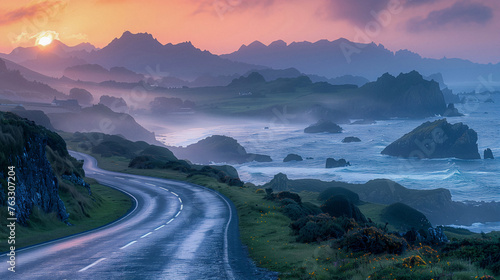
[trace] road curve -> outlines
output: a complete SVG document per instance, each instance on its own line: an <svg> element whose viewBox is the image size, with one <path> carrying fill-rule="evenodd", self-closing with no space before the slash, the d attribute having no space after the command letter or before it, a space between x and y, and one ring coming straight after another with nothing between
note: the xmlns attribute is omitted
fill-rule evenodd
<svg viewBox="0 0 500 280"><path fill-rule="evenodd" d="M16 251L16 272L8 272L8 258L5 254L0 257L0 279L191 279L273 279L271 275L257 268L249 259L239 239L237 215L233 204L226 198L214 191L200 186L182 182L106 171L98 168L95 159L85 154L70 152L74 157L85 160L84 168L88 177L94 178L100 183L120 190L132 197L135 203L133 209L124 217L104 227L61 239L40 244Z"/></svg>

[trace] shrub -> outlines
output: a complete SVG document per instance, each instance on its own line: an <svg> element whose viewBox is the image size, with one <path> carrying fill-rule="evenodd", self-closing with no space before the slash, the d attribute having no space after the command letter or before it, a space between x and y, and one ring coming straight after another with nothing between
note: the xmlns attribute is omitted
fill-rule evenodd
<svg viewBox="0 0 500 280"><path fill-rule="evenodd" d="M276 199L281 200L286 198L291 199L300 204L301 203L301 199L299 195L297 193L293 193L288 191L282 191L278 193L277 193L275 197Z"/></svg>
<svg viewBox="0 0 500 280"><path fill-rule="evenodd" d="M454 257L465 260L470 260L474 263L478 265L482 268L488 269L496 274L500 274L500 240L496 241L484 240L479 239L475 240L466 239L459 242L453 242L446 245L442 250L445 256L449 256Z"/></svg>
<svg viewBox="0 0 500 280"><path fill-rule="evenodd" d="M401 203L395 203L385 207L382 211L382 218L384 219L392 225L404 230L408 230L414 228L417 230L421 229L426 230L432 226L424 214L413 208L405 204Z"/></svg>
<svg viewBox="0 0 500 280"><path fill-rule="evenodd" d="M330 198L321 206L321 210L326 213L330 214L330 216L337 217L342 217L344 216L348 218L354 218L357 222L366 223L367 221L366 217L362 214L358 207L354 205L351 201L344 196L335 196Z"/></svg>
<svg viewBox="0 0 500 280"><path fill-rule="evenodd" d="M341 225L338 222L336 218L332 217L327 214L321 214L314 216L309 216L303 217L296 221L291 223L290 226L295 234L298 235L297 242L302 242L304 243L316 241L322 241L334 238L338 238L342 236L345 232Z"/></svg>
<svg viewBox="0 0 500 280"><path fill-rule="evenodd" d="M262 189L258 189L254 192L257 194L261 194L266 192Z"/></svg>
<svg viewBox="0 0 500 280"><path fill-rule="evenodd" d="M417 266L424 266L427 264L421 257L417 255L414 255L403 259L403 264L401 264L405 267L410 268Z"/></svg>
<svg viewBox="0 0 500 280"><path fill-rule="evenodd" d="M385 233L381 230L374 227L368 227L349 231L339 243L341 247L347 248L355 252L365 252L375 254L380 254L385 252L393 254L401 254L408 246L407 242L402 238L394 236L395 235Z"/></svg>

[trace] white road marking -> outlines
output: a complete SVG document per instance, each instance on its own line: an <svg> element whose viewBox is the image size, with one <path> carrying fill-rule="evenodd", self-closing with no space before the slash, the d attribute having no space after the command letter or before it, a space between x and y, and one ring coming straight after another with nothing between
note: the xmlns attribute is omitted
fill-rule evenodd
<svg viewBox="0 0 500 280"><path fill-rule="evenodd" d="M151 186L156 187L156 185L148 183L145 183L145 185L147 185Z"/></svg>
<svg viewBox="0 0 500 280"><path fill-rule="evenodd" d="M175 216L176 217L178 217L181 212L180 210Z"/></svg>
<svg viewBox="0 0 500 280"><path fill-rule="evenodd" d="M170 220L165 224L167 224L171 223L174 219L173 217L171 220Z"/></svg>
<svg viewBox="0 0 500 280"><path fill-rule="evenodd" d="M180 209L181 211L183 208L183 204L181 204Z"/></svg>
<svg viewBox="0 0 500 280"><path fill-rule="evenodd" d="M178 194L177 194L173 192L171 192L172 194L178 197Z"/></svg>
<svg viewBox="0 0 500 280"><path fill-rule="evenodd" d="M170 191L168 189L161 187L160 188L166 191Z"/></svg>
<svg viewBox="0 0 500 280"><path fill-rule="evenodd" d="M133 241L124 246L119 249L123 249L137 242L138 241Z"/></svg>
<svg viewBox="0 0 500 280"><path fill-rule="evenodd" d="M115 176L114 178L118 179L125 180L125 178Z"/></svg>
<svg viewBox="0 0 500 280"><path fill-rule="evenodd" d="M151 232L150 232L146 234L140 237L140 238L144 238L153 233Z"/></svg>
<svg viewBox="0 0 500 280"><path fill-rule="evenodd" d="M106 259L107 258L102 258L89 265L79 270L78 272L82 272L85 271L90 268L96 265L102 261Z"/></svg>
<svg viewBox="0 0 500 280"><path fill-rule="evenodd" d="M182 199L180 197L178 198L181 204L182 204Z"/></svg>
<svg viewBox="0 0 500 280"><path fill-rule="evenodd" d="M133 179L129 181L141 184L143 183L141 182Z"/></svg>
<svg viewBox="0 0 500 280"><path fill-rule="evenodd" d="M155 231L160 229L164 227L166 225L163 225L159 226L159 227L155 229Z"/></svg>

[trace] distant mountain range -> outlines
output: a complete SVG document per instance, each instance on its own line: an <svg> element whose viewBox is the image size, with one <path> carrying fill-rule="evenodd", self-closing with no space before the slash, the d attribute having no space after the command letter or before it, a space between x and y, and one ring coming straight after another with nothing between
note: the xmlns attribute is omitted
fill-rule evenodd
<svg viewBox="0 0 500 280"><path fill-rule="evenodd" d="M426 77L435 73L441 73L445 81L451 88L463 90L474 90L480 83L479 77L487 78L491 74L496 75L500 74L500 64L480 64L461 59L435 59L423 58L417 54L404 49L393 53L382 45L354 43L342 38L334 41L321 40L314 43L308 42L295 42L288 44L280 40L266 46L260 42L256 41L247 46L243 44L238 51L220 56L236 61L261 65L279 69L294 67L303 73L324 76L332 78L347 75L361 76L373 80L387 72L393 75L397 75L402 72L408 72L416 70Z"/></svg>
<svg viewBox="0 0 500 280"><path fill-rule="evenodd" d="M123 33L120 38L116 38L101 50L88 45L69 47L58 41L54 41L51 45L44 47L37 46L26 48L16 48L10 54L2 56L26 67L45 74L60 77L67 68L87 64L96 64L105 68L122 67L135 72L153 77L161 77L172 76L183 79L192 80L207 74L214 76L223 75L243 74L254 69L262 69L266 67L231 61L220 57L207 51L203 51L195 47L189 42L182 43L174 45L170 43L163 45L150 34L144 33L133 34L127 31Z"/></svg>
<svg viewBox="0 0 500 280"><path fill-rule="evenodd" d="M472 91L491 75L496 76L500 73L500 64L480 64L461 59L428 59L407 50L390 51L382 45L354 43L342 38L334 41L322 40L315 42L295 42L288 44L281 40L265 45L258 41L242 46L235 52L219 56L197 48L189 42L177 44L162 44L149 33L134 34L126 30L119 38L114 39L102 49L98 49L88 43L70 47L57 40L45 47L39 46L15 49L9 54L0 54L0 56L30 69L52 77L60 77L64 74L74 80L98 82L113 80L120 82L135 82L143 77L158 80L158 85L167 87L192 86L226 85L234 78L258 70L267 79L286 78L306 74L315 82L324 81L334 84L350 83L360 86L369 81L373 81L385 73L396 75L415 70L425 76L441 73L445 83L451 88L462 91Z"/></svg>

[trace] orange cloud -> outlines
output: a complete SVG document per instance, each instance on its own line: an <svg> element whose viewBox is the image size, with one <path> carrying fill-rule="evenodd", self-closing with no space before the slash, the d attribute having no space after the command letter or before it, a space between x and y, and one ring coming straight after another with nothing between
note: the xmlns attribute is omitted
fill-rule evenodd
<svg viewBox="0 0 500 280"><path fill-rule="evenodd" d="M4 14L0 17L0 25L6 25L14 23L19 21L25 18L30 18L35 16L40 13L44 13L49 15L56 9L61 9L61 7L65 5L65 1L60 0L56 1L44 1L33 4L16 9L8 12Z"/></svg>

